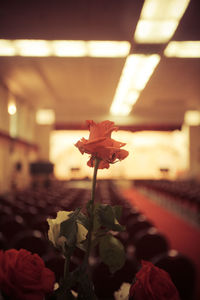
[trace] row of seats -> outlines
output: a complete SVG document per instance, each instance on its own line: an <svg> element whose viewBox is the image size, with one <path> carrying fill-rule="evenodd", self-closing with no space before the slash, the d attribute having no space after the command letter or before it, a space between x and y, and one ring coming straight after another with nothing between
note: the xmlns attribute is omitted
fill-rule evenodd
<svg viewBox="0 0 200 300"><path fill-rule="evenodd" d="M167 209L172 210L179 214L182 217L186 219L193 224L200 227L200 183L193 181L180 181L158 180L134 180L133 185L143 193L146 194L161 205Z"/></svg>
<svg viewBox="0 0 200 300"><path fill-rule="evenodd" d="M185 203L194 208L200 213L200 183L196 181L181 181L159 180L134 180L134 184L136 187L143 186L144 186L150 189L169 195L173 197L182 203Z"/></svg>
<svg viewBox="0 0 200 300"><path fill-rule="evenodd" d="M148 260L165 269L169 272L180 293L182 300L192 300L193 296L195 279L195 269L191 261L179 253L170 250L170 246L165 236L158 232L154 225L136 208L130 205L121 195L113 181L102 180L97 182L96 201L113 205L121 205L123 209L120 223L126 226L126 231L115 234L123 244L126 252L126 262L122 269L113 274L111 274L106 266L99 260L98 249L96 249L90 259L93 281L98 299L113 299L113 293L117 290L123 282L132 282L135 274L139 268L141 259ZM86 204L90 197L90 190L87 182L82 184L82 188L71 187L65 183L55 182L47 188L30 189L19 193L13 196L1 198L0 207L0 248L3 249L13 248L17 249L24 248L34 253L38 253L44 260L46 265L55 272L57 281L62 276L63 272L64 260L61 254L52 246L47 237L48 227L46 220L47 217L55 217L58 210L71 210ZM82 250L77 249L71 260L70 266L71 270L81 263L84 255Z"/></svg>

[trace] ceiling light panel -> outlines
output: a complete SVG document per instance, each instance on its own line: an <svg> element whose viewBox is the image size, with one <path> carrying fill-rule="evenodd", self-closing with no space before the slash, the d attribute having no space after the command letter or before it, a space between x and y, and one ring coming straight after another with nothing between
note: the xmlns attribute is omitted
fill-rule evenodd
<svg viewBox="0 0 200 300"><path fill-rule="evenodd" d="M0 42L0 56L15 56L16 54L16 50L14 46L13 45L12 41L8 40L1 39Z"/></svg>
<svg viewBox="0 0 200 300"><path fill-rule="evenodd" d="M129 114L132 109L132 107L138 99L141 91L145 86L153 72L160 60L160 56L156 54L151 55L133 54L134 55L129 55L127 59L120 78L112 104L109 112L113 115L120 115L124 116Z"/></svg>
<svg viewBox="0 0 200 300"><path fill-rule="evenodd" d="M167 19L165 20L172 19L180 19L183 15L188 6L190 0L145 0L145 1L144 5L142 9L141 16L142 19L160 20Z"/></svg>
<svg viewBox="0 0 200 300"><path fill-rule="evenodd" d="M136 29L134 39L137 43L164 43L168 42L173 35L183 15L189 4L190 0L145 0L139 20Z"/></svg>
<svg viewBox="0 0 200 300"><path fill-rule="evenodd" d="M95 57L124 57L128 55L130 50L130 43L126 41L119 42L117 41L90 41L87 43L88 51L88 56Z"/></svg>
<svg viewBox="0 0 200 300"><path fill-rule="evenodd" d="M176 20L167 20L163 21L159 20L154 21L150 20L140 20L137 26L135 34L135 41L138 43L166 43L173 35L178 25L178 21Z"/></svg>
<svg viewBox="0 0 200 300"><path fill-rule="evenodd" d="M54 40L50 41L44 40L22 40L0 40L0 56L19 56L42 57L50 56L63 57L120 57L126 57L129 53L131 44L127 41L89 41L67 40Z"/></svg>
<svg viewBox="0 0 200 300"><path fill-rule="evenodd" d="M189 58L200 58L200 41L171 41L167 46L164 51L164 55L168 57L172 57Z"/></svg>
<svg viewBox="0 0 200 300"><path fill-rule="evenodd" d="M41 57L50 56L51 54L51 48L48 41L42 40L14 40L13 43L14 47L16 50L18 55L23 56L36 56Z"/></svg>
<svg viewBox="0 0 200 300"><path fill-rule="evenodd" d="M59 40L57 41L53 41L51 42L53 54L56 56L65 57L82 57L87 56L87 50L86 43L83 41L77 41L79 40L73 41L74 40L64 41Z"/></svg>

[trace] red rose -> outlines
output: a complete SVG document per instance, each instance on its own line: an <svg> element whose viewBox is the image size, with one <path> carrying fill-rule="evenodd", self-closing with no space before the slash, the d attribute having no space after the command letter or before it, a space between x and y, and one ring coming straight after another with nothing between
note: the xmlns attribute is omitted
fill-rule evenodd
<svg viewBox="0 0 200 300"><path fill-rule="evenodd" d="M108 121L104 121L98 124L91 120L86 121L90 131L89 139L87 141L84 137L74 145L79 149L82 154L85 153L91 154L91 157L87 164L91 167L94 167L94 158L100 158L100 163L98 167L99 169L108 168L110 163L114 163L118 160L122 160L128 156L128 151L121 149L125 144L111 139L111 135L112 131L116 131L119 129L114 126L114 122Z"/></svg>
<svg viewBox="0 0 200 300"><path fill-rule="evenodd" d="M146 261L142 261L142 267L136 275L136 281L131 287L129 293L129 299L140 300L178 300L180 299L176 288L171 280L169 274L165 271L155 266L150 262Z"/></svg>
<svg viewBox="0 0 200 300"><path fill-rule="evenodd" d="M4 252L0 250L0 289L8 296L12 299L23 300L43 300L45 293L53 292L55 277L53 272L45 267L43 260L36 254L32 254L28 251L23 249L19 250L11 249Z"/></svg>

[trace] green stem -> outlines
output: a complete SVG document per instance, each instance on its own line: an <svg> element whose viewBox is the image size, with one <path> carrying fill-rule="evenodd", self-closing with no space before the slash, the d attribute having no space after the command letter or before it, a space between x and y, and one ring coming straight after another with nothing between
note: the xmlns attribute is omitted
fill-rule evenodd
<svg viewBox="0 0 200 300"><path fill-rule="evenodd" d="M98 168L100 161L100 159L96 158L95 159L95 163L93 176L92 185L91 199L90 203L91 205L91 213L89 217L90 219L89 223L88 236L88 245L85 257L85 261L88 268L88 261L91 250L91 245L92 235L94 219L94 203L95 199L96 183L97 174Z"/></svg>
<svg viewBox="0 0 200 300"><path fill-rule="evenodd" d="M91 201L92 207L93 208L92 211L93 213L94 205L95 196L96 186L96 180L98 168L100 161L100 159L96 158L95 159L95 163L93 176L92 187Z"/></svg>
<svg viewBox="0 0 200 300"><path fill-rule="evenodd" d="M69 277L68 274L69 276L69 257L65 257L64 270L64 279L65 285Z"/></svg>

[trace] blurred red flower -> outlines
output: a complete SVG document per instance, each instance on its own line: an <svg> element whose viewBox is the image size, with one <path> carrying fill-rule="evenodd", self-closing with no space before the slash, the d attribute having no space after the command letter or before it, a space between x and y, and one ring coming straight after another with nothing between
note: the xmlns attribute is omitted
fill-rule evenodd
<svg viewBox="0 0 200 300"><path fill-rule="evenodd" d="M91 167L94 167L94 159L99 157L100 161L98 168L101 169L105 168L109 168L109 164L111 164L124 159L129 155L128 151L121 149L119 149L127 144L120 142L116 141L111 138L111 133L118 130L118 127L114 126L114 122L107 120L100 123L96 123L91 120L86 121L86 122L90 131L89 139L87 141L84 137L74 145L79 149L82 154L85 153L91 154L90 159L87 164Z"/></svg>
<svg viewBox="0 0 200 300"><path fill-rule="evenodd" d="M0 288L3 293L8 296L12 299L23 300L43 300L46 293L52 292L53 290L55 279L54 273L52 271L45 267L43 260L36 254L32 254L32 253L24 249L17 250L15 249L11 249L4 252L0 250Z"/></svg>
<svg viewBox="0 0 200 300"><path fill-rule="evenodd" d="M142 261L142 267L136 275L136 281L132 285L129 292L129 299L140 300L180 300L178 292L169 275L167 272L155 266L150 262L146 261Z"/></svg>

